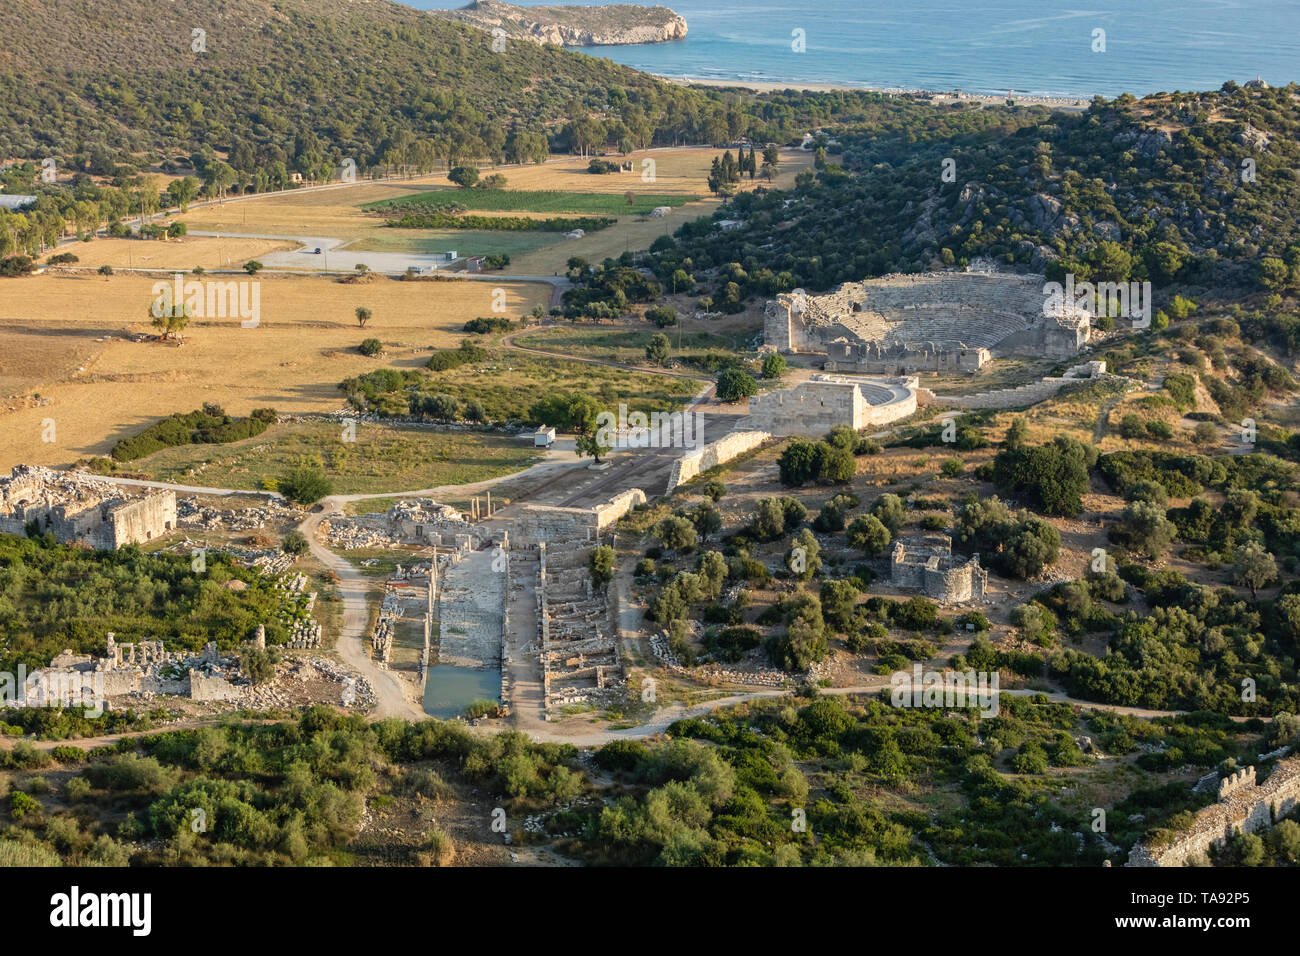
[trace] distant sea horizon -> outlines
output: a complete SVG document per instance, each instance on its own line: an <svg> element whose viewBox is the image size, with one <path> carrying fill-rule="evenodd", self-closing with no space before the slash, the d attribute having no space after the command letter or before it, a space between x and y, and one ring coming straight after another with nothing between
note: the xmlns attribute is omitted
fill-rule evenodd
<svg viewBox="0 0 1300 956"><path fill-rule="evenodd" d="M668 0L664 4L686 18L689 35L683 40L656 44L584 47L580 52L672 79L753 83L826 84L877 89L960 90L969 94L1016 94L1055 97L1083 97L1217 89L1228 79L1241 83L1259 77L1277 87L1300 79L1300 4L1293 0L1123 0L1131 6L1004 0L824 0L812 4L762 0ZM447 9L465 5L455 0L403 0L419 9ZM521 6L561 5L563 0L511 0ZM806 51L793 51L794 30L803 30ZM1094 52L1096 30L1104 31L1104 52ZM592 0L577 0L571 5L604 6Z"/></svg>

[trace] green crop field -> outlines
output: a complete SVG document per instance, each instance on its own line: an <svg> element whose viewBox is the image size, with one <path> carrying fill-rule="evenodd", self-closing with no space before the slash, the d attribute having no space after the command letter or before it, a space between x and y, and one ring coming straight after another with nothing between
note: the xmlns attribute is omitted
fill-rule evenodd
<svg viewBox="0 0 1300 956"><path fill-rule="evenodd" d="M616 193L587 193L560 191L538 191L447 188L437 188L410 196L364 204L361 208L369 211L386 212L413 207L433 207L457 205L472 211L523 211L541 213L579 213L591 215L644 215L658 206L679 206L699 197L686 195L637 195L630 205L624 195Z"/></svg>

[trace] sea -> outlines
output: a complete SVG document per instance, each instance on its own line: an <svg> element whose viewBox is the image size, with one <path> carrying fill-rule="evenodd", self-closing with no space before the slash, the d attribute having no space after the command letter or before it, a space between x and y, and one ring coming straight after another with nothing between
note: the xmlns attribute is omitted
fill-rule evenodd
<svg viewBox="0 0 1300 956"><path fill-rule="evenodd" d="M581 51L664 77L744 83L832 84L879 89L904 89L1064 97L1084 97L1216 89L1229 79L1241 83L1259 77L1273 86L1300 80L1300 0L1111 0L1106 5L1019 0L823 0L816 2L773 2L769 0L670 0L665 4L687 19L688 38L669 43L585 48ZM445 0L405 0L421 9L462 6ZM546 0L513 0L523 6L547 5Z"/></svg>

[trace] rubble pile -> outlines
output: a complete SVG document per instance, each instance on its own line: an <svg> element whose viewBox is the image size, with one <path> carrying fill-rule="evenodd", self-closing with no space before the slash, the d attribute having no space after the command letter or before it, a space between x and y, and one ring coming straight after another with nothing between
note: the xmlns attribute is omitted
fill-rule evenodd
<svg viewBox="0 0 1300 956"><path fill-rule="evenodd" d="M221 509L200 505L196 498L188 497L177 500L177 514L179 525L210 530L246 531L260 529L270 522L296 518L298 513L274 499L268 499L265 506L239 509Z"/></svg>

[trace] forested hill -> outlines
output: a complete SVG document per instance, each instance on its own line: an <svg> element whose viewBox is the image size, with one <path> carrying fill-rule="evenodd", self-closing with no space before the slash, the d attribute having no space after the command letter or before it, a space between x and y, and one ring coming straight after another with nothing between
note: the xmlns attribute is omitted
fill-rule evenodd
<svg viewBox="0 0 1300 956"><path fill-rule="evenodd" d="M578 145L697 141L740 134L726 96L677 88L611 62L533 43L511 42L504 52L492 52L490 35L386 0L5 0L0 6L0 158L82 157L100 149L123 163L125 154L184 157L206 146L225 151L244 145L250 162L296 161L305 153L353 157L363 166L389 157L422 162L430 151L459 151L459 159L498 156L510 128L592 140ZM595 129L587 117L598 114L603 120Z"/></svg>
<svg viewBox="0 0 1300 956"><path fill-rule="evenodd" d="M1119 281L1148 278L1157 285L1219 285L1276 290L1300 285L1300 88L1246 88L1230 83L1218 91L1097 100L1082 114L1016 111L1003 122L962 129L957 121L969 111L954 108L942 122L931 107L903 106L895 120L838 130L815 177L807 175L794 193L742 194L717 216L745 220L747 227L725 232L692 223L679 234L677 248L661 252L660 271L669 271L689 256L697 269L739 263L751 286L740 291L768 295L782 282L816 289L884 273L961 266L978 257L992 257L1005 267Z"/></svg>

